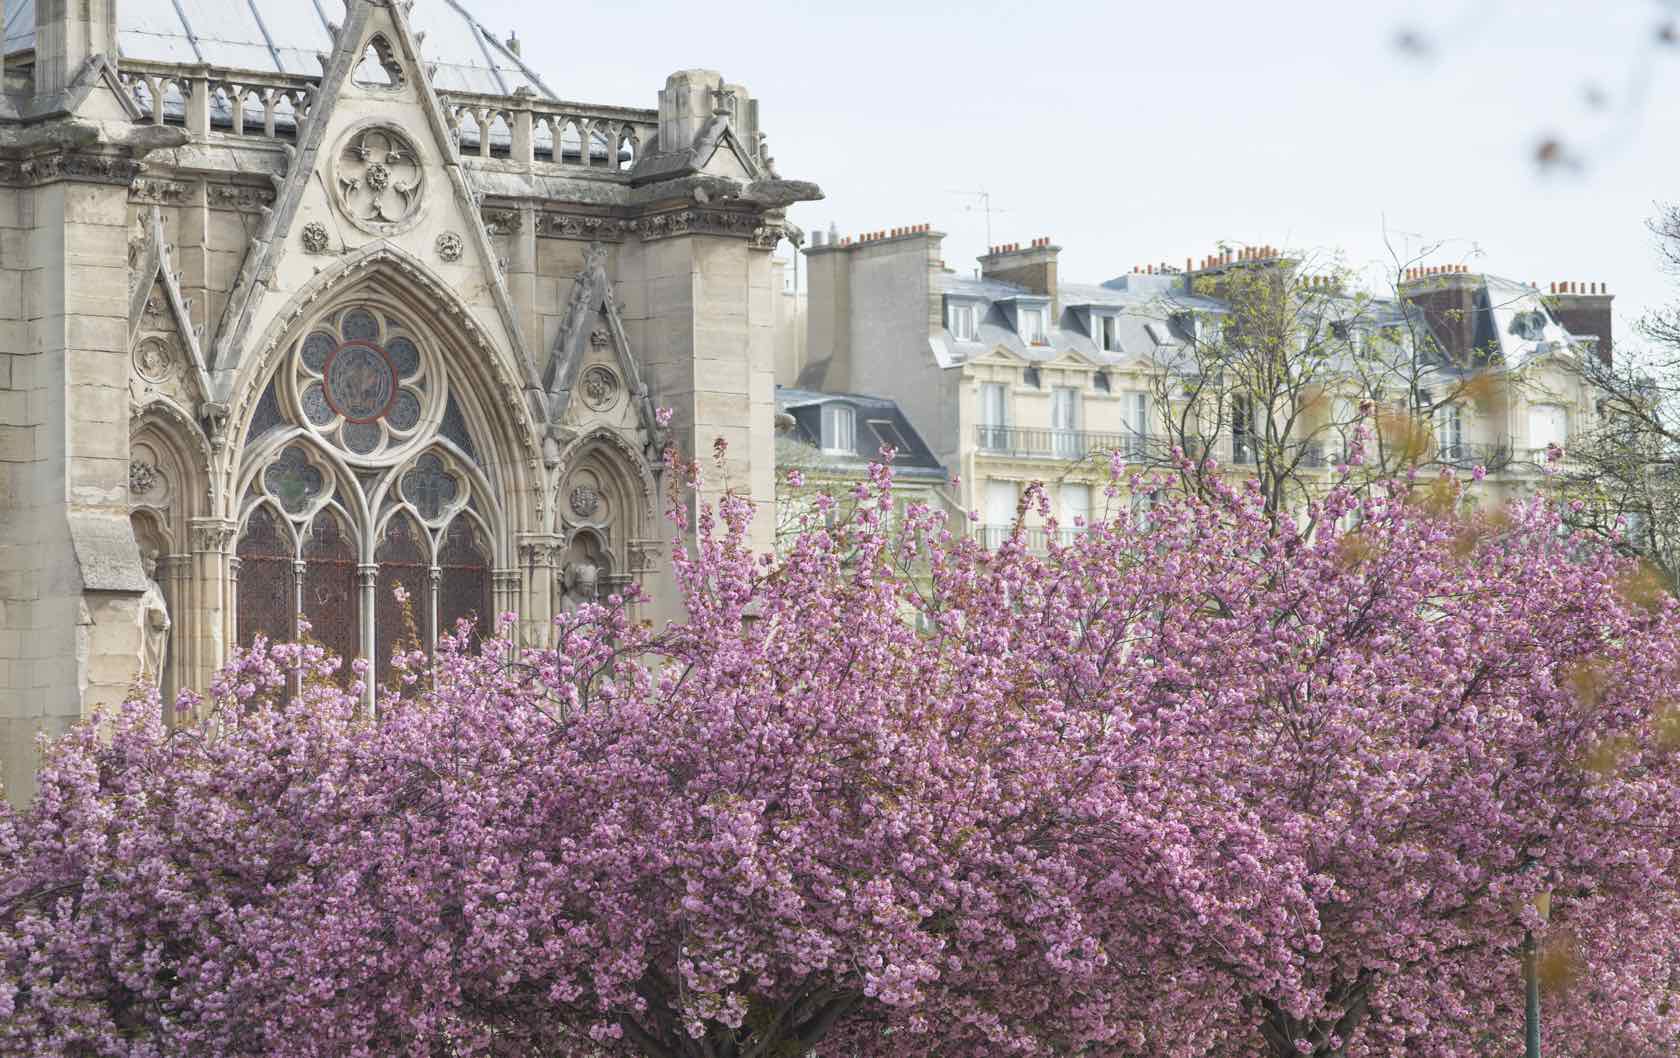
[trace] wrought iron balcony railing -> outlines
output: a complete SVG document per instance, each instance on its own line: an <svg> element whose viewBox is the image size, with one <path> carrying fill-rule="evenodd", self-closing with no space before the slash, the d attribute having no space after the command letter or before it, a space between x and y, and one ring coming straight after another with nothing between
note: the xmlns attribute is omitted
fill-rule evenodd
<svg viewBox="0 0 1680 1058"><path fill-rule="evenodd" d="M981 451L1018 456L1053 459L1081 460L1098 453L1121 452L1127 459L1141 459L1153 446L1158 447L1160 439L1132 432L1108 432L981 425L977 429L977 440Z"/></svg>
<svg viewBox="0 0 1680 1058"><path fill-rule="evenodd" d="M1455 467L1468 469L1477 466L1491 469L1501 467L1510 462L1511 454L1509 447L1502 443L1490 444L1459 442L1455 443L1441 443L1437 445L1436 457L1439 462Z"/></svg>

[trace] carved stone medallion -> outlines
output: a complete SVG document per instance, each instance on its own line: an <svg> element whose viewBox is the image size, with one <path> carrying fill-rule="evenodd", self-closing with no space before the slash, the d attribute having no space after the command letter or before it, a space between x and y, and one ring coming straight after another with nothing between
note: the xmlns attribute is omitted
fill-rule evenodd
<svg viewBox="0 0 1680 1058"><path fill-rule="evenodd" d="M572 489L569 495L568 502L574 514L581 518L589 518L596 514L601 505L601 497L599 491L591 484L580 484Z"/></svg>
<svg viewBox="0 0 1680 1058"><path fill-rule="evenodd" d="M312 221L305 224L301 230L300 241L305 251L312 254L321 254L327 252L329 245L329 234L325 225L317 221Z"/></svg>
<svg viewBox="0 0 1680 1058"><path fill-rule="evenodd" d="M405 230L417 220L420 212L424 175L417 150L409 139L395 128L381 124L368 124L351 130L346 136L334 162L334 177L339 205L351 222L369 233L389 234Z"/></svg>
<svg viewBox="0 0 1680 1058"><path fill-rule="evenodd" d="M591 366L585 373L582 382L582 392L586 405L597 411L606 411L616 403L619 387L617 376L609 369L600 365Z"/></svg>
<svg viewBox="0 0 1680 1058"><path fill-rule="evenodd" d="M349 342L338 348L328 359L323 370L323 394L332 409L351 423L372 423L385 415L395 399L398 389L397 371L384 351L368 342Z"/></svg>
<svg viewBox="0 0 1680 1058"><path fill-rule="evenodd" d="M132 495L139 497L150 493L159 482L160 472L156 466L145 462L136 460L130 462L129 473L129 486Z"/></svg>
<svg viewBox="0 0 1680 1058"><path fill-rule="evenodd" d="M438 235L435 245L436 252L441 259L447 262L455 262L461 258L464 250L464 244L462 238L457 232L447 231Z"/></svg>
<svg viewBox="0 0 1680 1058"><path fill-rule="evenodd" d="M136 374L146 382L154 385L163 383L168 379L173 369L174 357L168 344L163 338L149 337L141 342L136 348L133 357L133 363Z"/></svg>

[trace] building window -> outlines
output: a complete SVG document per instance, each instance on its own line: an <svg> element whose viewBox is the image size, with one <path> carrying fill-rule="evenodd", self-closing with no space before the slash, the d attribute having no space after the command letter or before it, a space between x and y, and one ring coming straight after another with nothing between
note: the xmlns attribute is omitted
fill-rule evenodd
<svg viewBox="0 0 1680 1058"><path fill-rule="evenodd" d="M1542 451L1549 445L1556 445L1561 448L1566 446L1569 437L1567 409L1560 405L1531 405L1528 417L1530 446L1537 451Z"/></svg>
<svg viewBox="0 0 1680 1058"><path fill-rule="evenodd" d="M975 306L964 304L949 304L947 308L947 326L955 340L964 341L973 341L976 336Z"/></svg>
<svg viewBox="0 0 1680 1058"><path fill-rule="evenodd" d="M837 454L856 454L855 416L854 409L848 406L829 403L822 408L822 447L824 451Z"/></svg>
<svg viewBox="0 0 1680 1058"><path fill-rule="evenodd" d="M1003 450L1007 448L1007 421L1006 388L1003 383L988 383L981 384L980 431L981 448Z"/></svg>
<svg viewBox="0 0 1680 1058"><path fill-rule="evenodd" d="M1142 458L1149 433L1150 396L1146 391L1129 391L1123 395L1122 411L1124 428L1127 435L1127 457L1135 459Z"/></svg>
<svg viewBox="0 0 1680 1058"><path fill-rule="evenodd" d="M1444 461L1463 459L1462 415L1460 407L1455 404L1447 404L1437 408L1434 417L1434 424L1438 458Z"/></svg>
<svg viewBox="0 0 1680 1058"><path fill-rule="evenodd" d="M1256 462L1258 454L1254 440L1254 414L1252 397L1240 394L1233 397L1231 413L1232 455L1233 462L1239 464L1252 464Z"/></svg>
<svg viewBox="0 0 1680 1058"><path fill-rule="evenodd" d="M1020 333L1025 342L1032 345L1041 345L1048 344L1047 337L1046 309L1040 307L1024 308L1019 309Z"/></svg>
<svg viewBox="0 0 1680 1058"><path fill-rule="evenodd" d="M1111 383L1107 372L1098 372L1094 377L1094 387L1096 391L1104 393L1111 393Z"/></svg>
<svg viewBox="0 0 1680 1058"><path fill-rule="evenodd" d="M1052 443L1055 454L1062 458L1080 458L1084 455L1079 432L1079 390L1072 387L1056 387L1051 393L1052 431Z"/></svg>
<svg viewBox="0 0 1680 1058"><path fill-rule="evenodd" d="M985 494L983 543L990 548L999 547L1007 537L1017 515L1018 491L1015 482L1009 481L989 480L986 485Z"/></svg>
<svg viewBox="0 0 1680 1058"><path fill-rule="evenodd" d="M1034 388L1042 388L1042 380L1040 371L1038 367L1029 366L1024 369L1024 380L1025 384Z"/></svg>
<svg viewBox="0 0 1680 1058"><path fill-rule="evenodd" d="M1059 491L1060 510L1059 514L1060 530L1064 543L1072 534L1082 531L1090 525L1092 501L1092 487L1087 484L1063 484Z"/></svg>
<svg viewBox="0 0 1680 1058"><path fill-rule="evenodd" d="M296 432L278 452L256 449L241 470L242 517L236 636L244 646L260 635L279 642L299 636L298 615L309 623L308 635L344 661L337 678L351 680L350 660L368 658L374 683L390 678L390 652L412 638L428 648L440 633L453 633L456 618L471 618L478 636L492 631L493 480L477 469L497 462L480 458L436 350L385 305L370 302L332 311L305 331L271 383L271 420Z"/></svg>
<svg viewBox="0 0 1680 1058"><path fill-rule="evenodd" d="M1120 351L1118 332L1118 318L1104 315L1098 318L1097 334L1099 347L1102 351L1115 352Z"/></svg>
<svg viewBox="0 0 1680 1058"><path fill-rule="evenodd" d="M1335 397L1331 403L1331 425L1340 439L1339 461L1346 459L1355 439L1359 420L1359 415L1357 407L1352 399L1345 397Z"/></svg>

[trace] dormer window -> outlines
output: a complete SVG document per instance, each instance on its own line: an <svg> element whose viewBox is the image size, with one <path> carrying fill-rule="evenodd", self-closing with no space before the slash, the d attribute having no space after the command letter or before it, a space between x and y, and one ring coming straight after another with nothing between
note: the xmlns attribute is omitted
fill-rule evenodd
<svg viewBox="0 0 1680 1058"><path fill-rule="evenodd" d="M952 303L947 305L946 314L946 325L954 339L960 341L974 341L977 335L976 320L976 307L971 304Z"/></svg>
<svg viewBox="0 0 1680 1058"><path fill-rule="evenodd" d="M1093 336L1099 349L1106 352L1120 352L1117 317L1110 315L1102 315L1094 318L1093 323Z"/></svg>
<svg viewBox="0 0 1680 1058"><path fill-rule="evenodd" d="M1536 341L1544 337L1547 320L1545 314L1538 310L1530 310L1515 313L1509 328L1510 333L1523 340Z"/></svg>
<svg viewBox="0 0 1680 1058"><path fill-rule="evenodd" d="M823 407L821 425L823 451L833 454L853 455L856 450L855 411L847 405L830 404Z"/></svg>
<svg viewBox="0 0 1680 1058"><path fill-rule="evenodd" d="M1047 312L1043 307L1023 307L1019 311L1019 333L1025 342L1032 345L1041 345L1048 344L1047 333Z"/></svg>

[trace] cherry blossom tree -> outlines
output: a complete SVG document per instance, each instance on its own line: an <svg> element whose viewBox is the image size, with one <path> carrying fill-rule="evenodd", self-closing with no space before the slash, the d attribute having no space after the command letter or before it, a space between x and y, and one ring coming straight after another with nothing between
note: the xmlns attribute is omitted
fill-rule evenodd
<svg viewBox="0 0 1680 1058"><path fill-rule="evenodd" d="M643 1058L785 1058L796 1055L1483 1055L1518 1038L1524 932L1542 944L1559 1054L1658 1054L1680 1037L1667 1001L1676 920L1676 604L1607 552L1571 544L1539 502L1467 521L1453 515L1459 484L1445 479L1326 499L1309 538L1272 524L1258 494L1225 492L1163 504L1142 524L1116 515L1041 557L1015 539L987 553L917 508L890 532L870 502L833 530L820 518L776 561L747 550L748 505L731 496L700 516L693 549L673 556L690 617L667 629L641 628L616 599L562 618L550 646L406 653L371 717L316 647L268 644L237 657L201 704L207 723L168 731L145 699L52 745L34 805L0 818L0 1055L637 1055ZM860 498L890 498L891 472L876 467Z"/></svg>

